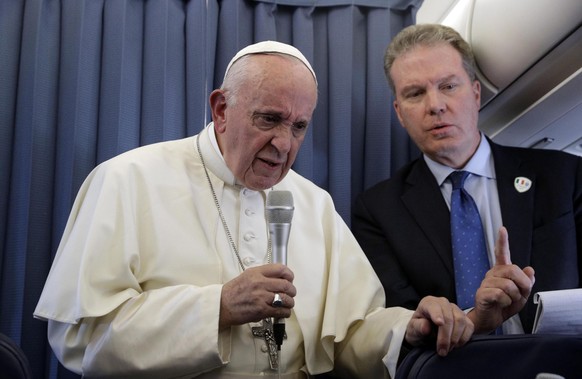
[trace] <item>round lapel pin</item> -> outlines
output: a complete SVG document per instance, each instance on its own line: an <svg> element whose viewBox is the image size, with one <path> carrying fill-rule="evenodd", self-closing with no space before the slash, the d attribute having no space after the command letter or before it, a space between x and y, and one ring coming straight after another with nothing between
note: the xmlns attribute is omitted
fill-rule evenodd
<svg viewBox="0 0 582 379"><path fill-rule="evenodd" d="M514 186L517 191L521 193L528 191L531 187L532 183L531 180L525 177L516 177L514 181Z"/></svg>

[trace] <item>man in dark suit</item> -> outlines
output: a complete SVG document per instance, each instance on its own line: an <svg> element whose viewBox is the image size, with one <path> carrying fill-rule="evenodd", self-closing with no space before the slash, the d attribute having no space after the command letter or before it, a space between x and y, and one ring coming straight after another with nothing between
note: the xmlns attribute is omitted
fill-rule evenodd
<svg viewBox="0 0 582 379"><path fill-rule="evenodd" d="M489 333L503 322L503 333L531 332L536 308L529 296L528 287L532 292L582 287L582 159L562 152L508 147L495 144L477 129L477 123L480 100L480 85L475 75L475 62L469 46L453 29L439 25L417 25L404 29L391 43L385 55L385 71L395 97L394 107L401 123L423 154L420 158L409 163L387 180L379 183L359 196L354 206L352 230L379 276L385 289L387 306L415 307L425 295L443 296L457 303L453 263L450 219L451 184L447 178L453 170L470 171L464 187L475 200L484 229L490 268L475 293L475 307L466 309L475 324L476 332ZM508 256L499 255L504 249Z"/></svg>

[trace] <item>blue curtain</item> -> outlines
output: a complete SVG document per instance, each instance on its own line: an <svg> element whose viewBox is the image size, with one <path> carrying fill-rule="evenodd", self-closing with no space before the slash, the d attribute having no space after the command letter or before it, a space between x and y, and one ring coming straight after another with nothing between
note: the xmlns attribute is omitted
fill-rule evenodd
<svg viewBox="0 0 582 379"><path fill-rule="evenodd" d="M310 130L293 168L330 192L342 217L349 223L352 199L363 189L386 177L417 153L392 113L392 101L382 68L384 50L393 35L413 21L422 0L380 0L342 1L326 0L268 1L232 0L1 0L0 8L0 331L15 340L25 350L36 378L59 378L76 377L56 363L46 339L46 323L33 319L32 314L46 278L76 193L87 174L100 162L138 146L195 134L210 120L207 98L211 90L219 85L228 61L242 46L262 40L271 39L293 44L311 61L318 76L320 96Z"/></svg>

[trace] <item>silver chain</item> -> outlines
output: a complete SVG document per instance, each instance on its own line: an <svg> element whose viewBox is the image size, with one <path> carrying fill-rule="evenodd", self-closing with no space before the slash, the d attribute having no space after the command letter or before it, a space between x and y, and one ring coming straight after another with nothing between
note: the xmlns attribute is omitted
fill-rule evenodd
<svg viewBox="0 0 582 379"><path fill-rule="evenodd" d="M232 249L235 254L242 271L246 271L244 266L237 248L232 237L224 216L214 188L209 176L208 170L207 168L201 151L199 139L201 134L198 134L196 140L197 148L200 159L206 175L207 181L211 190L214 201L215 204L224 229ZM271 241L268 237L267 262L271 263L272 256Z"/></svg>

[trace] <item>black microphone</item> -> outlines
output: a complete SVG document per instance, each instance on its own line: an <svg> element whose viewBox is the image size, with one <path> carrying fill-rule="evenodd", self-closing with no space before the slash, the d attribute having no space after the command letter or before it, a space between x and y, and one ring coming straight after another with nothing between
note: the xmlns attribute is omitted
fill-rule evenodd
<svg viewBox="0 0 582 379"><path fill-rule="evenodd" d="M292 193L289 191L270 191L267 196L266 209L266 215L271 243L273 263L287 264L287 248L294 209ZM285 335L285 318L275 318L273 325L273 329L274 337L279 351Z"/></svg>

